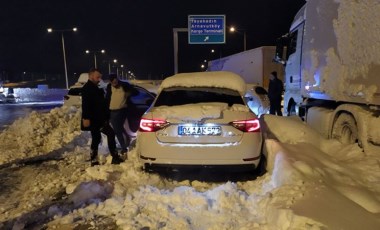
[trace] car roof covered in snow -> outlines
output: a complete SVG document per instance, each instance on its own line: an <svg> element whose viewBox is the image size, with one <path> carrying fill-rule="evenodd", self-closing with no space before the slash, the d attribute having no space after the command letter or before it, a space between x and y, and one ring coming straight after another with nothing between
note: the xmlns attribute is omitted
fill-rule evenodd
<svg viewBox="0 0 380 230"><path fill-rule="evenodd" d="M224 88L231 89L237 91L242 95L244 95L246 90L246 84L244 80L238 75L234 73L226 71L211 71L209 72L202 72L182 73L176 74L163 80L158 91L159 92L166 88L177 87L207 87Z"/></svg>

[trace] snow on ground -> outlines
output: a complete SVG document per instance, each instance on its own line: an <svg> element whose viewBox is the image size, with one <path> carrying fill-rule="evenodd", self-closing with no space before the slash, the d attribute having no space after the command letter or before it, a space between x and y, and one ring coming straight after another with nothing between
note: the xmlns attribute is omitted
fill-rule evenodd
<svg viewBox="0 0 380 230"><path fill-rule="evenodd" d="M111 228L132 229L380 229L380 149L370 154L365 153L356 145L344 146L333 140L326 140L310 129L300 120L295 118L264 115L262 122L267 125L265 148L268 160L267 168L268 172L255 180L234 182L228 181L219 183L196 180L177 181L163 178L158 175L144 172L138 161L136 148L130 151L127 161L119 165L111 165L104 142L100 148L104 165L89 167L89 134L79 132L79 112L72 108L61 107L44 114L34 113L16 122L0 134L0 144L5 147L0 157L1 190L0 229L25 229L47 223L47 229L72 229L76 226L85 226L104 230L104 224Z"/></svg>
<svg viewBox="0 0 380 230"><path fill-rule="evenodd" d="M74 140L74 138L81 134L80 130L78 128L80 120L80 112L75 110L74 108L67 108L66 107L53 109L48 113L41 113L34 111L25 119L19 119L9 126L5 132L0 133L0 140L2 149L5 150L5 155L4 153L0 155L0 164L11 163L21 159L30 158L47 154L53 151L64 147Z"/></svg>

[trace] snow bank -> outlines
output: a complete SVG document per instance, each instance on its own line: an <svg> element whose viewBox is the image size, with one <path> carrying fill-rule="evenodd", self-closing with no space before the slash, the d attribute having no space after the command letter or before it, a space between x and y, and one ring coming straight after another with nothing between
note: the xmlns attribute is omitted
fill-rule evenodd
<svg viewBox="0 0 380 230"><path fill-rule="evenodd" d="M50 226L71 222L80 212L82 217L90 219L95 215L101 215L112 216L121 229L139 229L143 228L156 229L162 228L173 229L280 229L298 228L305 229L309 227L318 229L324 225L310 219L297 215L288 207L304 196L304 183L297 178L296 182L274 186L273 178L278 177L269 174L254 181L233 183L229 182L218 184L195 181L166 181L154 174L148 174L135 167L137 151L133 150L130 154L132 159L118 166L106 165L98 167L89 168L82 180L91 181L103 180L113 184L114 189L111 198L100 204L90 206L61 218L57 218ZM279 161L277 167L281 167L283 162ZM83 201L88 199L82 196ZM93 196L89 193L89 197Z"/></svg>
<svg viewBox="0 0 380 230"><path fill-rule="evenodd" d="M264 120L270 123L270 126L275 125L280 125L281 121L292 125L294 131L299 131L286 136L280 129L269 129L281 142L300 145L310 144L314 146L309 148L299 156L293 156L296 152L293 148L285 152L294 153L290 158L295 158L301 160L295 162L294 166L302 173L319 180L324 180L331 183L329 187L333 187L343 195L357 203L370 212L376 213L380 213L380 198L375 195L372 191L376 193L380 192L380 186L375 185L362 176L371 168L371 181L375 178L380 179L380 167L372 168L375 163L378 156L366 155L356 144L348 146L343 146L335 140L327 140L319 136L311 129L300 120L296 119L289 119L282 117L277 118L271 115L267 115ZM284 158L281 153L274 158L268 154L268 158L273 158L267 162L275 162L280 158ZM273 169L272 163L268 163L268 168ZM299 149L305 149L301 145ZM288 172L291 170L279 170ZM379 154L380 149L376 148ZM286 178L291 177L287 174ZM275 174L275 169L272 174ZM270 152L272 150L266 149ZM346 164L349 162L353 164ZM368 190L372 192L365 192Z"/></svg>
<svg viewBox="0 0 380 230"><path fill-rule="evenodd" d="M160 228L173 229L255 229L259 230L278 229L380 229L380 171L378 154L367 155L356 145L344 146L335 141L322 138L299 119L266 115L262 119L269 131L276 139L266 139L265 146L268 162L268 173L252 181L212 183L193 180L175 181L142 171L138 158L138 149L134 148L129 152L127 161L119 165L113 165L109 163L110 156L105 156L104 164L93 167L86 161L89 156L89 137L79 131L79 115L76 109L62 107L45 114L33 113L28 117L18 120L0 135L1 146L9 145L10 149L5 152L8 157L1 155L2 162L19 161L30 156L22 152L28 149L32 156L46 156L50 153L49 149L63 149L62 160L49 163L38 176L24 172L23 186L14 194L9 192L0 209L2 222L19 217L35 210L62 189L68 197L65 205L53 205L47 209L47 215L56 218L48 224L48 229L67 225L69 229L84 223L95 226L98 217L107 217L118 227L124 229ZM21 217L14 226L28 226ZM100 149L107 149L104 141ZM27 130L27 136L22 133L23 129ZM21 204L15 206L14 200ZM61 136L60 142L54 141Z"/></svg>
<svg viewBox="0 0 380 230"><path fill-rule="evenodd" d="M0 165L21 159L32 158L32 157L41 156L64 147L69 147L70 145L83 144L83 139L73 140L81 134L80 127L80 110L73 108L63 107L61 108L54 108L48 113L32 112L27 118L21 118L16 121L0 134L0 141L3 151L0 157Z"/></svg>

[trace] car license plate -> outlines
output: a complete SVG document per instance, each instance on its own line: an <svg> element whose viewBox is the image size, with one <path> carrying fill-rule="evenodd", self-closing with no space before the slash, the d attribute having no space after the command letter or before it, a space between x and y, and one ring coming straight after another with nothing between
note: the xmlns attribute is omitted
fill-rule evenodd
<svg viewBox="0 0 380 230"><path fill-rule="evenodd" d="M212 136L221 135L221 126L179 126L178 129L178 134L181 135L210 135Z"/></svg>

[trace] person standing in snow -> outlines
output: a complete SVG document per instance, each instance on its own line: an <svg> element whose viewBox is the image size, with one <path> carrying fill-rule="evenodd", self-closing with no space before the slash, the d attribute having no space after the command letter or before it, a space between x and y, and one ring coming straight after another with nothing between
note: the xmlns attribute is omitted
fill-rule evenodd
<svg viewBox="0 0 380 230"><path fill-rule="evenodd" d="M116 149L115 134L113 129L109 124L109 112L107 106L106 100L104 94L104 90L98 87L98 85L102 77L101 72L97 69L91 69L89 72L89 78L85 85L83 86L82 91L82 127L86 130L90 130L92 139L91 146L91 166L99 164L97 159L98 153L98 147L101 141L101 133L104 133L107 137L109 151L112 157L112 164L118 164L122 162L122 160L118 155Z"/></svg>
<svg viewBox="0 0 380 230"><path fill-rule="evenodd" d="M129 83L125 82L119 80L116 74L109 74L109 79L110 83L107 85L106 92L106 97L107 105L110 111L110 121L115 133L121 147L121 153L124 154L128 152L128 148L131 140L128 134L124 128L124 123L127 118L128 114L128 109L132 109L132 104L129 100L131 95L137 95L138 91L132 87Z"/></svg>
<svg viewBox="0 0 380 230"><path fill-rule="evenodd" d="M277 71L272 71L269 77L270 79L268 91L268 95L270 103L270 114L281 116L282 116L281 105L283 89L283 82L279 79L277 77Z"/></svg>

